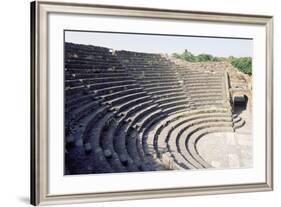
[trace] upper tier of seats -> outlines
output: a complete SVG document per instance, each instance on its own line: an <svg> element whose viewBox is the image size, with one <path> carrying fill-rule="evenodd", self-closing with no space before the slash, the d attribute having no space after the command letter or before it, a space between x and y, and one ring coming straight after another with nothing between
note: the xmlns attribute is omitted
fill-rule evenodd
<svg viewBox="0 0 281 207"><path fill-rule="evenodd" d="M227 78L227 74L223 63L219 62L191 62L183 61L178 59L168 58L176 65L175 68L182 79L186 90L190 95L192 101L197 109L201 109L213 107L214 108L230 108L229 97L229 88Z"/></svg>
<svg viewBox="0 0 281 207"><path fill-rule="evenodd" d="M118 59L127 69L129 74L133 77L138 81L142 88L150 94L154 100L165 112L169 113L173 113L190 109L190 98L185 92L181 80L178 76L174 69L174 64L165 58L158 54L141 53L124 51L117 51L115 54Z"/></svg>

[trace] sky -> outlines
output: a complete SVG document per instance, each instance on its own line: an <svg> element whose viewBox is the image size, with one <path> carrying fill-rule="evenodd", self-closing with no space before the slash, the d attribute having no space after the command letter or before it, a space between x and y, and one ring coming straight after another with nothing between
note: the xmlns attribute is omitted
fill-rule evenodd
<svg viewBox="0 0 281 207"><path fill-rule="evenodd" d="M253 41L249 39L214 38L210 37L202 37L180 36L156 35L133 34L125 33L115 33L93 32L69 31L65 31L65 41L75 43L98 46L110 48L116 50L124 50L140 52L155 53L165 53L169 54L176 53L182 53L186 49L196 55L204 53L206 54L210 54L214 56L226 57L231 56L239 57L252 56L253 46Z"/></svg>

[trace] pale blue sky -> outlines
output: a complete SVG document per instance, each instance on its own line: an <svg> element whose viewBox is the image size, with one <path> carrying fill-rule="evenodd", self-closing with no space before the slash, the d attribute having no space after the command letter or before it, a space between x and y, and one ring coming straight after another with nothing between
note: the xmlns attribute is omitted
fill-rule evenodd
<svg viewBox="0 0 281 207"><path fill-rule="evenodd" d="M177 36L153 35L133 34L113 33L91 32L69 31L65 31L65 41L68 42L83 44L99 46L110 48L117 50L125 50L141 52L154 53L164 53L171 54L175 52L182 53L186 49L196 55L203 53L210 54L214 56L221 56L225 57L232 56L240 57L247 56L252 56L253 46L252 40L246 39L213 38L207 37L199 37Z"/></svg>

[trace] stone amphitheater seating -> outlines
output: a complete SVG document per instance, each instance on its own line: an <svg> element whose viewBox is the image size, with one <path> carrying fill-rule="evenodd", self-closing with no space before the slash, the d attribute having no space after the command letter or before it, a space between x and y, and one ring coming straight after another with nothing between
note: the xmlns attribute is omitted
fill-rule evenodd
<svg viewBox="0 0 281 207"><path fill-rule="evenodd" d="M225 74L221 71L206 73L199 72L195 66L181 67L159 54L153 54L124 51L116 51L112 54L111 49L93 46L65 43L65 149L66 174L78 174L101 173L149 171L169 169L184 169L207 168L212 167L202 159L196 150L195 144L200 137L216 131L232 131L244 125L243 121L237 116L232 116L228 101L226 97L227 89L224 83Z"/></svg>
<svg viewBox="0 0 281 207"><path fill-rule="evenodd" d="M176 98L173 104L171 103L159 103L159 107L168 113L173 113L184 110L189 108L189 102L188 97L183 91L183 87L180 82L173 68L174 64L157 54L152 54L138 53L123 51L117 51L116 56L125 67L128 68L128 73L132 75L140 84L148 94L150 94L155 101L158 99L158 96L164 97L167 96L170 98Z"/></svg>
<svg viewBox="0 0 281 207"><path fill-rule="evenodd" d="M209 110L195 110L184 113L176 114L168 117L157 125L153 130L151 130L147 138L146 152L154 157L158 157L161 161L163 154L167 159L167 155L173 161L171 162L177 163L177 169L186 168L191 169L198 168L211 167L207 165L202 165L203 160L199 162L193 157L198 157L198 155L190 152L187 148L189 141L192 141L191 136L194 133L200 132L205 130L210 131L214 130L218 126L223 127L228 126L219 131L226 131L233 130L232 125L232 118L230 113L226 111L222 111L216 110L213 111ZM163 163L164 166L167 163Z"/></svg>

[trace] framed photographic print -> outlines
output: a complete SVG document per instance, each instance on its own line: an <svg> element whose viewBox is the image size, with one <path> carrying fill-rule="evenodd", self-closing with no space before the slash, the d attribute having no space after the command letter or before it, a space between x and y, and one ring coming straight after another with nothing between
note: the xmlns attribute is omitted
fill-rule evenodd
<svg viewBox="0 0 281 207"><path fill-rule="evenodd" d="M267 16L142 8L37 1L31 3L31 132L31 201L32 205L47 204L73 203L214 194L273 190L273 53L273 16Z"/></svg>

